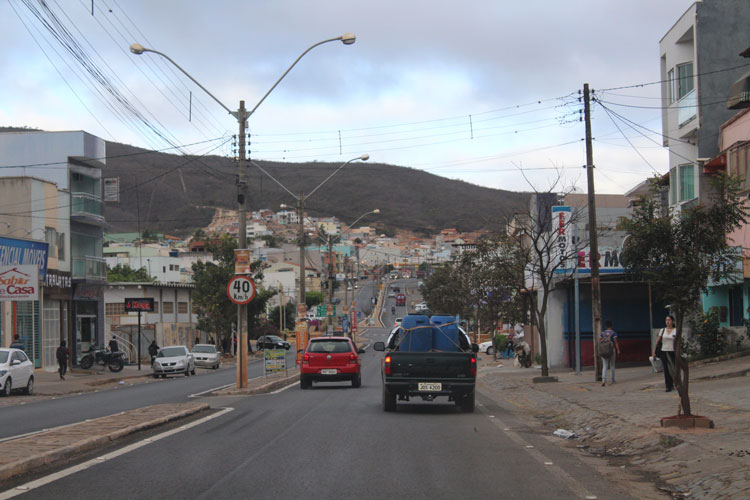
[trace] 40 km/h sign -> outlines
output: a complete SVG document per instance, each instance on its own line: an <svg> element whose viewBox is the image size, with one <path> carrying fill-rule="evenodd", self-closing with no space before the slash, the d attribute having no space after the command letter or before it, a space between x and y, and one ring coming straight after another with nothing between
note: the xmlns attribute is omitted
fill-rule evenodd
<svg viewBox="0 0 750 500"><path fill-rule="evenodd" d="M252 301L256 293L256 287L253 280L246 276L238 275L230 280L227 286L227 294L231 301L239 305L246 304Z"/></svg>

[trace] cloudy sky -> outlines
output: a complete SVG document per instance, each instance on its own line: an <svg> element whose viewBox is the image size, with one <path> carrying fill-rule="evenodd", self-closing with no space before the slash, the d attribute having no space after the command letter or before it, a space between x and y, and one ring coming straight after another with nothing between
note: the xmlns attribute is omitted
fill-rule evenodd
<svg viewBox="0 0 750 500"><path fill-rule="evenodd" d="M84 130L109 140L178 153L233 155L230 136L237 133L237 120L156 54L132 55L127 48L133 41L167 54L233 111L243 99L251 109L301 52L314 43L350 32L358 38L352 46L333 41L314 48L298 63L249 120L251 158L271 160L342 162L368 152L372 161L406 166L488 187L515 190L546 189L561 171L566 185L585 189L582 107L578 92L588 82L602 103L592 106L597 192L621 194L655 172L667 172L667 152L660 146L659 41L693 0L524 0L471 0L464 2L433 0L257 0L249 1L211 0L7 0L0 3L2 50L0 56L0 126L31 126L47 130Z"/></svg>

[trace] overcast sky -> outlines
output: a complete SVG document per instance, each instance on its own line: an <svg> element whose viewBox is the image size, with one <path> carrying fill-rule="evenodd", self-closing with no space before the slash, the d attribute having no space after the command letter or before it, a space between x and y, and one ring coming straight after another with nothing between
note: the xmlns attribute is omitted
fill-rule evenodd
<svg viewBox="0 0 750 500"><path fill-rule="evenodd" d="M0 126L31 126L47 130L85 130L105 139L158 150L192 144L172 152L233 155L228 137L237 133L237 121L201 90L156 54L132 55L127 46L134 41L167 54L233 111L243 98L251 109L302 51L314 43L350 32L357 36L356 44L346 46L337 41L317 46L298 63L249 120L252 159L341 162L368 152L372 161L411 167L489 187L514 190L547 189L560 170L566 185L586 189L584 134L578 91L588 82L610 112L596 103L592 109L597 193L623 193L654 173L667 172L667 155L661 144L660 88L659 81L659 40L693 2L689 0L554 0L496 1L348 0L201 1L193 0L93 0L95 11L91 16L92 0L47 0L48 12L35 0L1 1ZM52 26L67 48L45 26Z"/></svg>

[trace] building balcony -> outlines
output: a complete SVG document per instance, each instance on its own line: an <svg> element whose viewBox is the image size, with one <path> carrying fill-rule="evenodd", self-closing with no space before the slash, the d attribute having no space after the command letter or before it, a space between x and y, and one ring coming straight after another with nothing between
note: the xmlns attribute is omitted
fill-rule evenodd
<svg viewBox="0 0 750 500"><path fill-rule="evenodd" d="M693 89L681 98L676 104L678 108L678 121L679 127L683 127L693 120L697 115L698 102L696 90Z"/></svg>
<svg viewBox="0 0 750 500"><path fill-rule="evenodd" d="M87 193L81 192L71 192L71 217L75 218L83 222L103 223L104 219L102 201L101 197Z"/></svg>
<svg viewBox="0 0 750 500"><path fill-rule="evenodd" d="M97 281L106 281L107 273L107 268L105 259L96 257L73 257L72 262L73 266L72 273L72 278L76 280Z"/></svg>

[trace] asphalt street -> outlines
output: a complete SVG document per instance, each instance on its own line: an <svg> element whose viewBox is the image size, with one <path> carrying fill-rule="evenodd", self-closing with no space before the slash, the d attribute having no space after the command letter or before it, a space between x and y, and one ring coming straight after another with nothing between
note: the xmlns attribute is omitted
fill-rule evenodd
<svg viewBox="0 0 750 500"><path fill-rule="evenodd" d="M199 375L187 377L180 375L170 376L165 379L152 379L145 383L132 385L125 384L115 389L84 393L75 396L52 399L5 407L0 412L0 439L78 422L155 404L182 402L189 400L190 396L231 384L236 382L236 368L234 366L215 370L198 369ZM248 376L252 378L264 375L262 359L249 363ZM287 366L295 366L296 361L295 354L290 351L287 355ZM150 368L144 366L144 374L150 373Z"/></svg>
<svg viewBox="0 0 750 500"><path fill-rule="evenodd" d="M298 383L270 395L202 398L215 409L227 411L213 419L180 428L162 438L153 435L145 445L104 457L88 470L61 470L44 485L18 497L40 499L79 498L83 491L104 492L109 499L156 498L203 499L214 498L326 498L380 499L385 497L445 499L468 498L629 498L625 492L616 492L588 465L524 423L510 410L480 395L476 413L462 413L448 400L431 402L413 401L399 405L397 413L384 413L381 406L380 354L369 350L363 356L363 387L354 390L348 383L315 384L311 390L300 390ZM166 383L146 385L161 397L184 398L203 377L210 386L210 376L172 380ZM99 398L129 399L131 393L119 390L90 395L92 404ZM384 340L389 329L370 331L371 340Z"/></svg>

